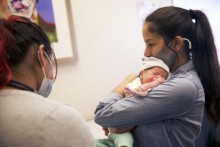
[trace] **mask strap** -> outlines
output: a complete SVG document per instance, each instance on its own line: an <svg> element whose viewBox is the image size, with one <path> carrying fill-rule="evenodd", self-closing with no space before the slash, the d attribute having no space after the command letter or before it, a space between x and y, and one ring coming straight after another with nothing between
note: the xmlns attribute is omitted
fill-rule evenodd
<svg viewBox="0 0 220 147"><path fill-rule="evenodd" d="M55 68L52 63L49 57L46 53L47 52L43 51L45 55L50 63L52 68L53 78L53 82L55 80L55 76L54 69Z"/></svg>
<svg viewBox="0 0 220 147"><path fill-rule="evenodd" d="M170 46L173 41L174 40L171 40L168 45L169 49L170 47Z"/></svg>
<svg viewBox="0 0 220 147"><path fill-rule="evenodd" d="M45 77L46 77L46 74L41 62L39 54L39 50L38 53L38 58L42 69ZM47 56L47 55L46 54L46 56Z"/></svg>
<svg viewBox="0 0 220 147"><path fill-rule="evenodd" d="M51 65L53 73L53 77L52 81L55 81L54 68L50 59L46 53L47 52L43 51L44 55L46 56L48 60ZM40 62L41 66L42 69L45 77L47 78L46 75L45 69L43 67L39 57L39 50L38 52L38 58Z"/></svg>
<svg viewBox="0 0 220 147"><path fill-rule="evenodd" d="M183 40L188 41L189 45L189 49L192 49L192 45L190 40L186 38L183 38Z"/></svg>
<svg viewBox="0 0 220 147"><path fill-rule="evenodd" d="M186 38L181 38L184 40L188 42L189 44L189 49L192 49L192 45L190 40ZM168 45L168 48L172 42L171 40Z"/></svg>
<svg viewBox="0 0 220 147"><path fill-rule="evenodd" d="M190 40L186 38L183 38L183 40L188 41L189 45L189 49L191 50L192 49L192 45ZM191 60L192 58L192 52L190 50L189 54Z"/></svg>
<svg viewBox="0 0 220 147"><path fill-rule="evenodd" d="M192 45L190 40L186 38L181 38L186 41L187 41L189 45L189 48L191 51L192 47ZM190 57L191 60L192 58L192 52L190 51L189 55ZM168 48L169 47L173 40L169 42L171 43L168 44Z"/></svg>
<svg viewBox="0 0 220 147"><path fill-rule="evenodd" d="M168 45L168 48L176 54L176 51L172 48L169 46L172 44L173 40L171 40Z"/></svg>

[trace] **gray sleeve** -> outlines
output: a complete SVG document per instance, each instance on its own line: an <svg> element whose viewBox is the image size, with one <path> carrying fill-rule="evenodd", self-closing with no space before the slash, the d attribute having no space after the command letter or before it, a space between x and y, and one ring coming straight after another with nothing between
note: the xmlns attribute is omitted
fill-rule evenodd
<svg viewBox="0 0 220 147"><path fill-rule="evenodd" d="M74 109L71 107L64 105L62 105L53 110L49 115L45 118L44 131L42 132L44 137L44 142L42 146L43 147L62 147L60 146L67 147L80 147L78 146L94 147L94 140L91 133L89 128L86 123L83 119L81 115Z"/></svg>
<svg viewBox="0 0 220 147"><path fill-rule="evenodd" d="M194 104L197 97L197 88L195 84L191 81L185 78L177 78L174 80L170 80L162 84L150 91L146 97L140 97L136 96L129 98L125 98L121 99L121 96L115 93L110 93L104 100L100 102L96 109L95 114L95 122L99 124L104 127L124 127L143 124L176 117L186 114Z"/></svg>

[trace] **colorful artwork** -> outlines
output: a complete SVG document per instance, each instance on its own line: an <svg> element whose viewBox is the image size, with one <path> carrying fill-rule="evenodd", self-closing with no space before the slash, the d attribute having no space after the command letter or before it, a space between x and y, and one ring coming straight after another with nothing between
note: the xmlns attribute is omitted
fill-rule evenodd
<svg viewBox="0 0 220 147"><path fill-rule="evenodd" d="M37 24L41 26L48 36L51 42L56 42L58 41L57 36L55 23L53 10L52 1L53 0L0 0L0 18L6 18L13 14L14 15L18 15L27 17L31 19Z"/></svg>

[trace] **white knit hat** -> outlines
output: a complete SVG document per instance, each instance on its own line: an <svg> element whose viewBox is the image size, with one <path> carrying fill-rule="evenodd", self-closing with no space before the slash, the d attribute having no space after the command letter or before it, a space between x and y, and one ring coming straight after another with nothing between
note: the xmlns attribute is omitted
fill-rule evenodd
<svg viewBox="0 0 220 147"><path fill-rule="evenodd" d="M159 67L163 68L166 72L167 71L168 74L169 72L169 67L161 60L157 58L153 57L145 57L141 58L143 59L143 64L141 70L142 71L146 69L148 69L156 66Z"/></svg>

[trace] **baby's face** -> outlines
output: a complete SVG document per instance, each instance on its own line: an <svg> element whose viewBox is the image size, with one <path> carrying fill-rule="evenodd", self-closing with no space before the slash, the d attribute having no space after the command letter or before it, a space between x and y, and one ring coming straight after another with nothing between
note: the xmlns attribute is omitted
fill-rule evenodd
<svg viewBox="0 0 220 147"><path fill-rule="evenodd" d="M168 73L163 69L159 67L152 67L154 68L147 69L143 71L142 70L139 76L141 81L141 84L148 83L153 81L159 77L161 77L165 79L167 79L168 75Z"/></svg>

